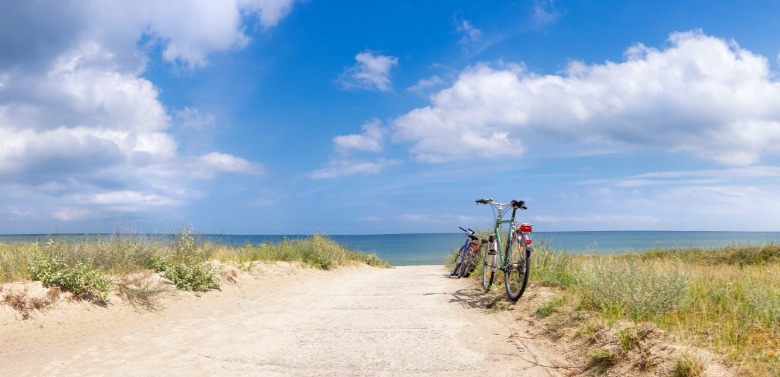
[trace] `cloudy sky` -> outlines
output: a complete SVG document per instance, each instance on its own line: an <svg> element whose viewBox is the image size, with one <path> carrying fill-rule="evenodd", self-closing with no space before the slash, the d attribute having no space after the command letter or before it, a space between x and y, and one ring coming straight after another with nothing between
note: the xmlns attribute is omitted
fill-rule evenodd
<svg viewBox="0 0 780 377"><path fill-rule="evenodd" d="M457 226L488 227L492 211L474 204L475 198L524 199L529 205L523 217L541 231L612 230L780 230L780 5L776 2L535 0L490 1L154 0L0 0L0 234L115 231L168 232L186 225L201 233L244 234L361 234L457 231Z"/></svg>

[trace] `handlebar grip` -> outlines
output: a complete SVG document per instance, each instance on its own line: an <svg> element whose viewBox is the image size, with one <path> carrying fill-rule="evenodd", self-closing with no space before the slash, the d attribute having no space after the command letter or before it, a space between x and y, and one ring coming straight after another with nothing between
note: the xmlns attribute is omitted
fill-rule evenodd
<svg viewBox="0 0 780 377"><path fill-rule="evenodd" d="M511 202L511 206L514 208L526 210L527 208L527 207L524 201L520 200L512 200Z"/></svg>

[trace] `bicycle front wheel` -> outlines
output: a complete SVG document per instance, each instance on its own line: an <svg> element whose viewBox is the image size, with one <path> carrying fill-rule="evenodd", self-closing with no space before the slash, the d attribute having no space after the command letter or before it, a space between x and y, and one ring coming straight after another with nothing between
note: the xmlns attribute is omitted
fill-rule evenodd
<svg viewBox="0 0 780 377"><path fill-rule="evenodd" d="M530 257L530 250L525 246L522 238L516 237L510 237L505 254L504 278L506 287L506 292L509 299L516 302L522 295L527 285L530 267L529 259Z"/></svg>
<svg viewBox="0 0 780 377"><path fill-rule="evenodd" d="M463 261L466 251L466 247L465 245L461 247L461 248L456 255L455 260L452 265L451 267L450 276L455 276L459 274L460 267Z"/></svg>
<svg viewBox="0 0 780 377"><path fill-rule="evenodd" d="M490 254L490 246L486 245L483 249L482 268L482 277L481 281L483 289L485 292L489 291L494 279L494 270L496 262L496 253Z"/></svg>
<svg viewBox="0 0 780 377"><path fill-rule="evenodd" d="M459 277L468 277L471 271L472 266L474 262L476 251L472 244L467 251L462 264L461 265L459 273L458 272Z"/></svg>

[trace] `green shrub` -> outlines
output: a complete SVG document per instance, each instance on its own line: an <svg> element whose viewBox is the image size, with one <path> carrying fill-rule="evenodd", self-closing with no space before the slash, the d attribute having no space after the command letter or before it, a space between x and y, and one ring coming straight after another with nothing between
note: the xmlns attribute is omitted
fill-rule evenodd
<svg viewBox="0 0 780 377"><path fill-rule="evenodd" d="M107 296L112 286L112 281L98 270L91 266L91 261L81 261L74 264L69 264L59 257L51 255L48 256L41 253L36 253L29 265L31 279L39 281L48 286L52 285L60 287L63 291L69 291L80 297L96 297L104 300Z"/></svg>
<svg viewBox="0 0 780 377"><path fill-rule="evenodd" d="M173 250L163 250L152 254L150 258L150 267L159 272L163 272L179 289L199 292L220 288L220 282L216 269L208 261L210 250L203 244L198 243L189 230L185 228L180 233L174 246Z"/></svg>
<svg viewBox="0 0 780 377"><path fill-rule="evenodd" d="M196 263L192 264L180 263L172 263L168 261L163 261L158 264L157 270L164 273L166 277L172 281L176 287L183 290L199 292L220 288L220 281L214 269L208 263Z"/></svg>
<svg viewBox="0 0 780 377"><path fill-rule="evenodd" d="M371 253L349 252L346 259L349 260L364 263L369 266L386 268L390 266L389 262L382 260L376 253Z"/></svg>

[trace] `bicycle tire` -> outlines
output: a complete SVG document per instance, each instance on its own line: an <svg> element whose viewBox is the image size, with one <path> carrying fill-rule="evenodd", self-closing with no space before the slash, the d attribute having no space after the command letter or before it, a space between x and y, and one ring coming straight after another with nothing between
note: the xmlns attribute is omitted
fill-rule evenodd
<svg viewBox="0 0 780 377"><path fill-rule="evenodd" d="M475 270L476 262L477 259L476 256L477 251L474 251L472 255L470 257L468 261L468 262L463 270L463 277L466 278L470 277L472 272Z"/></svg>
<svg viewBox="0 0 780 377"><path fill-rule="evenodd" d="M451 266L450 275L450 276L454 276L456 275L460 265L459 261L458 261L460 257L459 254L458 254L453 262Z"/></svg>
<svg viewBox="0 0 780 377"><path fill-rule="evenodd" d="M489 253L490 245L485 245L483 252L482 265L482 277L481 281L482 287L485 292L489 291L494 279L494 269L495 259L496 255L490 255Z"/></svg>
<svg viewBox="0 0 780 377"><path fill-rule="evenodd" d="M457 254L455 260L452 265L451 268L450 272L450 276L457 276L459 272L460 266L462 262L464 254L464 251L465 245L460 247L460 249Z"/></svg>
<svg viewBox="0 0 780 377"><path fill-rule="evenodd" d="M507 297L513 301L517 301L523 294L527 285L530 268L530 251L524 243L522 238L512 235L510 238L506 248L505 257L504 275Z"/></svg>
<svg viewBox="0 0 780 377"><path fill-rule="evenodd" d="M470 273L470 269L471 269L475 254L474 247L472 244L467 251L465 255L464 260L460 267L459 274L458 272L459 277L467 277Z"/></svg>

